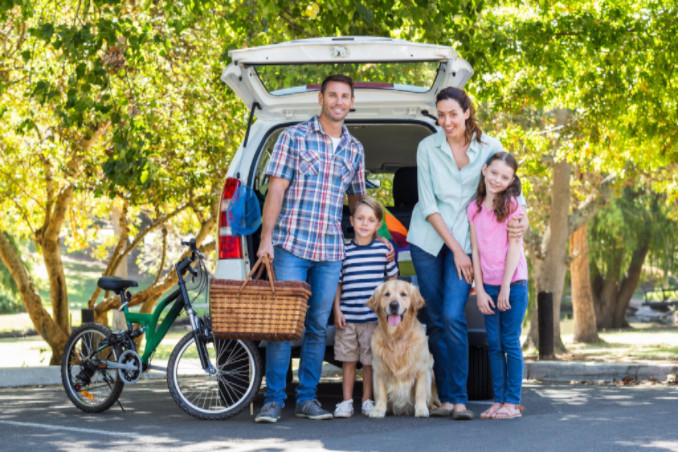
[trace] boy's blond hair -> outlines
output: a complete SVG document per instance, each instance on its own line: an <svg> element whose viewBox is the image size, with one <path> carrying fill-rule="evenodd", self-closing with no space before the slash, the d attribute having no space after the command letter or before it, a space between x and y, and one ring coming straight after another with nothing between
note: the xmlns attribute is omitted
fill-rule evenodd
<svg viewBox="0 0 678 452"><path fill-rule="evenodd" d="M369 196L361 196L355 203L351 212L351 216L353 216L355 212L360 205L364 205L372 209L378 221L381 222L384 216L384 211L382 206L380 202L373 198Z"/></svg>

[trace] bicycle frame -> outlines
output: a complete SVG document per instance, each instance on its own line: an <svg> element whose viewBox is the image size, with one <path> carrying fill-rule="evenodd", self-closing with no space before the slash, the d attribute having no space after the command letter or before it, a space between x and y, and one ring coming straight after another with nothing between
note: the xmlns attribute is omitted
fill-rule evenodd
<svg viewBox="0 0 678 452"><path fill-rule="evenodd" d="M131 294L125 291L121 291L122 306L131 339L136 336L131 334L135 330L131 325L135 323L141 325L142 332L146 334L146 344L143 355L140 357L143 368L148 367L150 359L159 344L183 309L187 312L198 348L198 353L203 369L210 373L214 373L215 369L210 362L206 352L199 339L201 324L200 320L192 308L183 276L188 271L197 276L197 272L190 267L195 259L194 255L192 258L185 258L174 266L178 277L177 283L179 287L158 303L152 314L129 312L128 303L131 299ZM161 314L170 303L173 303L167 315L158 327L158 321ZM130 344L136 349L135 343ZM193 240L192 246L196 245Z"/></svg>
<svg viewBox="0 0 678 452"><path fill-rule="evenodd" d="M134 323L140 324L146 335L146 343L141 360L143 365L147 366L152 355L184 307L184 301L181 288L178 288L168 296L159 302L153 312L149 314L145 313L130 312L127 305L124 306L124 313L129 331L133 328L130 326ZM170 303L173 303L168 313L158 327L158 321L162 313Z"/></svg>

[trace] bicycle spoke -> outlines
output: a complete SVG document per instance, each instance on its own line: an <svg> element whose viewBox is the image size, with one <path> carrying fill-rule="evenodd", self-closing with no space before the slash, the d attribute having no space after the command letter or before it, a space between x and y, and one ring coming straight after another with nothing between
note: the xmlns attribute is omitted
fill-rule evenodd
<svg viewBox="0 0 678 452"><path fill-rule="evenodd" d="M168 381L171 393L179 405L186 411L198 417L214 419L228 417L240 411L254 396L259 386L261 378L259 359L254 354L257 350L251 345L245 345L243 341L216 340L203 343L210 362L216 371L213 375L203 369L198 356L198 349L193 336L189 333L177 346L171 357L168 373Z"/></svg>

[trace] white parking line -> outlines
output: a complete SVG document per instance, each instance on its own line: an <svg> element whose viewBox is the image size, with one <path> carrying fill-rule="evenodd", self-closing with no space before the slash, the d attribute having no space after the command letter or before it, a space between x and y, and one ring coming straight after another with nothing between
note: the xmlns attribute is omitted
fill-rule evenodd
<svg viewBox="0 0 678 452"><path fill-rule="evenodd" d="M55 425L26 422L21 422L4 420L0 420L0 424L5 424L23 427L27 427L40 428L52 430L59 430L104 435L136 439L142 438L145 436L140 434L125 432L116 432L104 430L83 428L71 427Z"/></svg>

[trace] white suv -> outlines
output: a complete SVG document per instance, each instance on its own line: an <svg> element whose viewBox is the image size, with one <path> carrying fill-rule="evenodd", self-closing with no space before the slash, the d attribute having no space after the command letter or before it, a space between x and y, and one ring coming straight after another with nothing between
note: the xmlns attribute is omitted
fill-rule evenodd
<svg viewBox="0 0 678 452"><path fill-rule="evenodd" d="M368 193L385 201L385 206L407 229L413 207L417 202L416 153L418 142L437 131L435 96L441 89L448 86L463 87L473 73L471 66L450 47L415 43L387 38L365 37L339 37L307 39L266 46L229 51L232 60L220 78L252 109L244 141L236 153L228 171L222 194L218 234L216 277L226 279L243 279L256 259L260 230L245 238L235 237L228 224L226 208L240 180L254 189L262 205L268 188L268 181L264 172L276 141L283 129L319 113L318 94L322 80L328 75L338 73L351 76L354 81L356 103L345 121L349 132L364 145ZM466 305L470 347L469 397L473 399L488 398L491 393L483 320L473 301ZM408 252L400 252L398 258L402 278L417 282ZM326 359L333 362L334 327L330 318ZM342 227L346 238L351 238L353 234L346 207Z"/></svg>

